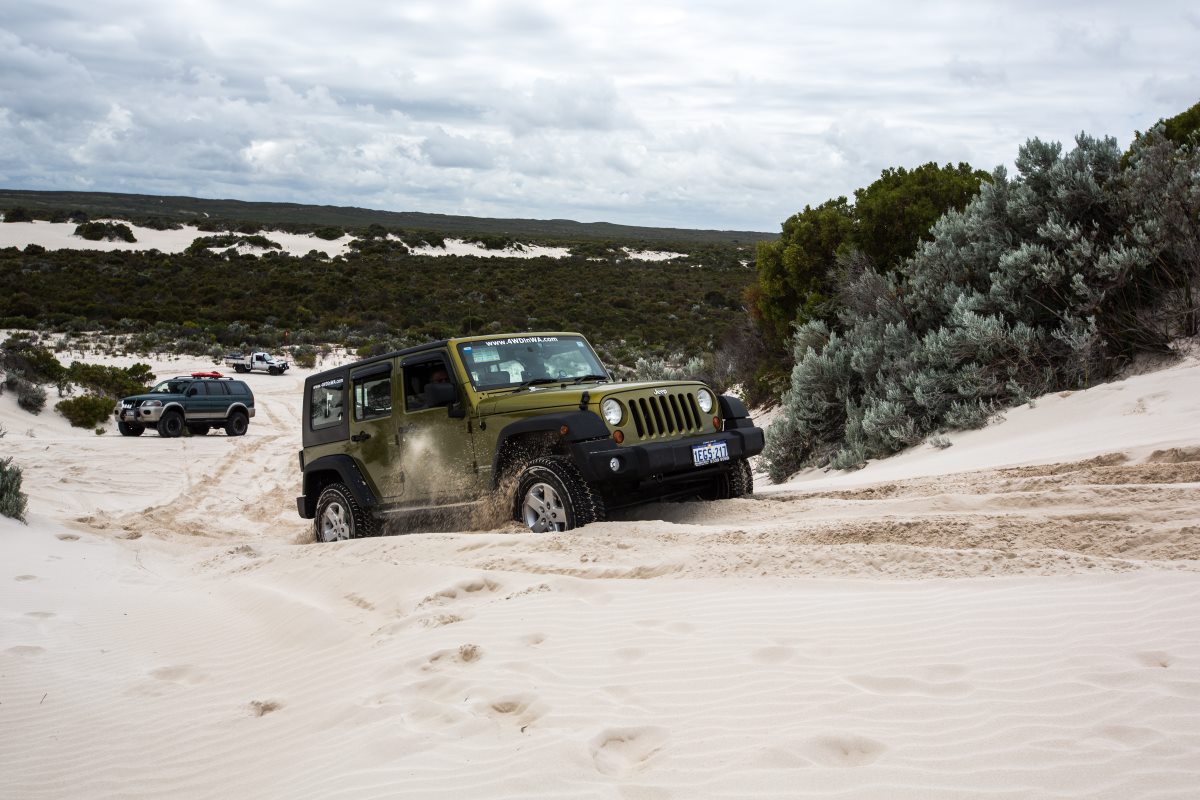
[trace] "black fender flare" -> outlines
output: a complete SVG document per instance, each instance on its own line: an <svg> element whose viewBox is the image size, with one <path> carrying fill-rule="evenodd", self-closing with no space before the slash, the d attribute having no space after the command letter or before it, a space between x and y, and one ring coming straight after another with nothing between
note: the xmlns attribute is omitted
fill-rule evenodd
<svg viewBox="0 0 1200 800"><path fill-rule="evenodd" d="M721 395L717 398L722 419L742 419L749 418L750 415L743 402L737 397L730 395Z"/></svg>
<svg viewBox="0 0 1200 800"><path fill-rule="evenodd" d="M492 487L496 488L500 479L500 459L505 450L505 446L509 439L529 433L552 433L560 437L563 442L572 443L600 439L611 436L608 428L604 421L594 412L574 410L535 416L508 424L499 433L493 455L492 470ZM564 426L568 429L565 435L560 433Z"/></svg>
<svg viewBox="0 0 1200 800"><path fill-rule="evenodd" d="M367 512L377 504L374 496L354 460L348 455L339 454L322 457L304 465L303 480L305 513L301 516L310 520L315 514L317 502L322 484L317 481L317 474L333 472L337 474L340 482L347 486L362 509Z"/></svg>

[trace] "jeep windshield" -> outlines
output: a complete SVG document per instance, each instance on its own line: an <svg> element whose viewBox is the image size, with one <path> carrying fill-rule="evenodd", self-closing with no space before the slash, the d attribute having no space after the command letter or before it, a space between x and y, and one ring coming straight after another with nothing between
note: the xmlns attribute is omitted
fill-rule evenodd
<svg viewBox="0 0 1200 800"><path fill-rule="evenodd" d="M609 375L590 346L581 336L531 336L500 338L493 340L479 340L458 344L459 354L475 389L481 391L516 388L561 382L610 381Z"/></svg>

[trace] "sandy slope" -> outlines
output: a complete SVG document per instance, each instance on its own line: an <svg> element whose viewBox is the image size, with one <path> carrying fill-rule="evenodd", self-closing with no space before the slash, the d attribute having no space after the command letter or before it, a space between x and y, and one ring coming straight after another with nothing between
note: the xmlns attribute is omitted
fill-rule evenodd
<svg viewBox="0 0 1200 800"><path fill-rule="evenodd" d="M848 475L809 474L744 501L656 506L562 536L531 535L509 525L491 531L433 533L315 546L294 511L301 374L250 377L261 409L246 438L130 439L71 429L50 411L34 419L0 396L1 451L25 467L31 525L0 522L0 797L496 797L627 798L778 797L1193 797L1200 775L1200 364L1190 364L1039 402L989 429L957 435L947 451L923 447ZM155 364L160 376L209 364Z"/></svg>

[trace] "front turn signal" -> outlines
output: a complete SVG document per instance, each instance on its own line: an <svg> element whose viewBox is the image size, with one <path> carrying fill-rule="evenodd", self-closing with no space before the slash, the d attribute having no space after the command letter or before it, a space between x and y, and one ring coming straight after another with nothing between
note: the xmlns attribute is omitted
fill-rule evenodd
<svg viewBox="0 0 1200 800"><path fill-rule="evenodd" d="M612 437L618 445L623 443L624 439L624 435L622 431L618 429L613 432Z"/></svg>
<svg viewBox="0 0 1200 800"><path fill-rule="evenodd" d="M713 416L713 426L716 431L722 431L722 420L718 417Z"/></svg>

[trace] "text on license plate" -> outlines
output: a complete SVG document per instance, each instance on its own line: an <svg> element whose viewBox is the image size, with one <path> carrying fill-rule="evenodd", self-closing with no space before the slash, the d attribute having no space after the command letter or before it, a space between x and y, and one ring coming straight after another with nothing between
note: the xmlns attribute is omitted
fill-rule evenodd
<svg viewBox="0 0 1200 800"><path fill-rule="evenodd" d="M693 446L693 458L694 466L702 466L712 464L729 460L728 447L726 442L708 442L703 444Z"/></svg>

